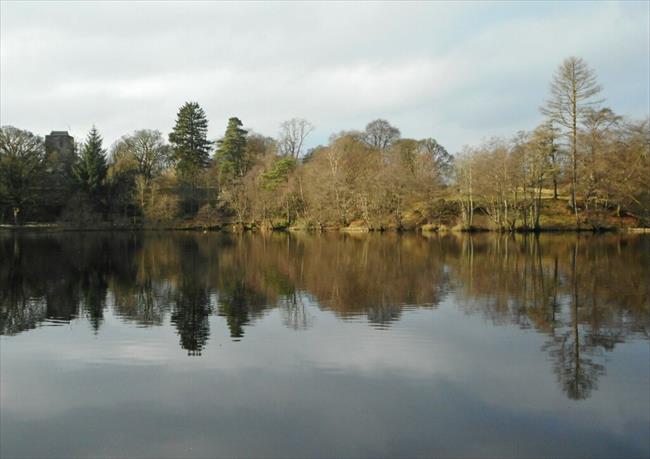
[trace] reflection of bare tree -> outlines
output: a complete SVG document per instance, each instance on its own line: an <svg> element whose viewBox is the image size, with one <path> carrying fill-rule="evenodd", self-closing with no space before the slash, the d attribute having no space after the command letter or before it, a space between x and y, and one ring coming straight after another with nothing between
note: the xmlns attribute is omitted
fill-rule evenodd
<svg viewBox="0 0 650 459"><path fill-rule="evenodd" d="M0 263L0 308L1 328L3 333L15 333L38 326L41 322L48 320L57 322L68 321L83 314L87 318L96 332L102 321L107 290L106 282L107 266L104 246L98 243L96 238L62 235L55 238L26 233L0 237L0 259L12 261L8 263Z"/></svg>
<svg viewBox="0 0 650 459"><path fill-rule="evenodd" d="M593 390L597 389L598 378L606 372L604 366L594 361L590 354L597 352L597 346L587 343L582 339L579 323L580 300L578 271L577 273L578 241L573 247L571 267L571 290L570 321L564 329L560 328L562 324L555 324L551 339L544 347L549 353L553 360L554 371L562 388L569 398L575 400L581 400L589 398Z"/></svg>
<svg viewBox="0 0 650 459"><path fill-rule="evenodd" d="M553 360L553 369L563 390L572 399L586 399L597 386L598 378L605 373L603 351L610 351L626 336L647 329L650 291L647 285L641 281L648 271L638 262L629 259L634 255L610 257L610 251L615 247L607 237L593 238L583 245L579 236L555 237L552 244L543 241L537 236L508 236L504 238L469 236L463 247L463 258L452 262L456 270L457 294L467 312L480 314L496 323L515 323L524 328L532 327L548 335L549 339L543 348ZM620 276L620 284L611 283L611 276Z"/></svg>
<svg viewBox="0 0 650 459"><path fill-rule="evenodd" d="M10 303L2 303L3 305L0 309L0 335L14 335L26 330L33 329L46 318L45 304L41 301L25 299L20 299L20 301L14 301Z"/></svg>
<svg viewBox="0 0 650 459"><path fill-rule="evenodd" d="M369 308L367 314L369 322L375 325L379 328L386 328L393 322L399 320L402 314L403 305L396 304L383 305L376 307Z"/></svg>
<svg viewBox="0 0 650 459"><path fill-rule="evenodd" d="M404 306L434 307L446 293L447 281L444 269L444 255L456 244L451 240L451 247L437 241L430 241L422 237L402 237L396 234L349 236L326 234L321 236L298 235L293 242L293 250L286 255L280 254L278 264L284 274L303 290L308 291L322 308L330 310L342 317L365 315L369 322L383 327L400 318Z"/></svg>
<svg viewBox="0 0 650 459"><path fill-rule="evenodd" d="M283 313L283 323L289 328L296 330L305 330L311 327L313 323L313 319L306 306L301 292L293 292L291 295L281 299L279 303Z"/></svg>
<svg viewBox="0 0 650 459"><path fill-rule="evenodd" d="M46 317L46 307L42 302L31 299L23 274L23 265L21 261L21 253L18 239L14 234L14 238L4 238L0 247L0 257L3 261L0 265L0 272L3 276L0 291L0 334L7 335L13 335L25 330L34 328Z"/></svg>
<svg viewBox="0 0 650 459"><path fill-rule="evenodd" d="M432 236L385 234L347 235L330 234L206 235L195 233L160 234L106 233L17 236L0 234L0 266L0 333L14 334L37 326L46 319L67 320L84 315L99 331L107 306L123 320L147 326L164 324L168 314L180 337L180 345L192 354L201 353L209 338L209 315L218 314L227 322L232 339L243 339L245 330L270 308L280 308L285 326L301 330L313 325L310 307L319 307L343 318L363 316L374 326L387 327L402 316L406 307L435 307L449 292L464 311L481 315L495 324L513 324L538 331L548 337L544 350L553 360L553 368L569 397L587 398L604 372L604 354L632 335L647 339L650 326L650 238L613 235L591 237L572 235L536 236L487 234Z"/></svg>
<svg viewBox="0 0 650 459"><path fill-rule="evenodd" d="M580 335L577 328L567 332L556 335L542 348L549 353L553 361L553 369L557 376L559 384L570 399L580 400L589 398L593 390L597 389L597 382L599 377L605 374L605 366L597 362L590 356L596 349L580 343Z"/></svg>
<svg viewBox="0 0 650 459"><path fill-rule="evenodd" d="M166 282L158 282L151 278L151 276L148 276L133 283L113 282L111 286L115 299L115 312L125 320L131 320L141 325L149 326L162 324L169 305L173 300L173 290Z"/></svg>

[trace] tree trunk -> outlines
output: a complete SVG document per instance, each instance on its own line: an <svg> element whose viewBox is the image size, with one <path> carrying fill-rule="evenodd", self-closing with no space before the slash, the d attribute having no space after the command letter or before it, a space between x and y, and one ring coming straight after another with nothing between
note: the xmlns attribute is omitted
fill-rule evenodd
<svg viewBox="0 0 650 459"><path fill-rule="evenodd" d="M471 231L473 224L473 216L474 208L473 193L472 170L472 166L470 162L469 169L469 223L469 228Z"/></svg>
<svg viewBox="0 0 650 459"><path fill-rule="evenodd" d="M574 78L573 87L572 114L572 182L571 197L573 210L575 217L578 230L580 226L576 199L577 177L577 99L577 92Z"/></svg>
<svg viewBox="0 0 650 459"><path fill-rule="evenodd" d="M287 220L287 229L290 225L290 213L289 200L287 195L286 202Z"/></svg>
<svg viewBox="0 0 650 459"><path fill-rule="evenodd" d="M538 186L538 190L537 199L535 207L535 217L534 228L536 232L540 231L540 220L542 201L542 192L543 184L539 182Z"/></svg>

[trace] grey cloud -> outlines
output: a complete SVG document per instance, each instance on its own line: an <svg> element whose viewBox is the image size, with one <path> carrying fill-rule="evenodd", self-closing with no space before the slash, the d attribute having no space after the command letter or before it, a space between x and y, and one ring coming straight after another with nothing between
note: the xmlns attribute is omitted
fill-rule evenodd
<svg viewBox="0 0 650 459"><path fill-rule="evenodd" d="M648 5L596 3L571 5L563 10L548 5L412 3L151 3L1 2L0 121L43 133L70 125L74 135L81 138L95 122L109 143L132 130L145 127L169 131L179 105L186 100L198 100L208 113L211 137L221 136L228 116L237 115L252 129L274 136L281 121L294 116L308 117L317 127L310 143L324 143L332 131L363 127L371 118L386 117L409 137L435 136L452 151L492 134L532 128L540 119L537 109L544 99L553 69L566 55L583 55L598 71L613 109L636 117L648 115Z"/></svg>

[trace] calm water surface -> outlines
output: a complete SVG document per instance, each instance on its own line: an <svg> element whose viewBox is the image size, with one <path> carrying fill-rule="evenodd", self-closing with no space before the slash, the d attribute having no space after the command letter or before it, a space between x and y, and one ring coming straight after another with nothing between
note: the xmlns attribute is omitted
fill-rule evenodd
<svg viewBox="0 0 650 459"><path fill-rule="evenodd" d="M650 237L639 235L446 236L398 235L240 235L184 233L112 233L3 234L0 242L0 457L123 457L296 456L393 457L397 456L496 457L557 456L650 457Z"/></svg>

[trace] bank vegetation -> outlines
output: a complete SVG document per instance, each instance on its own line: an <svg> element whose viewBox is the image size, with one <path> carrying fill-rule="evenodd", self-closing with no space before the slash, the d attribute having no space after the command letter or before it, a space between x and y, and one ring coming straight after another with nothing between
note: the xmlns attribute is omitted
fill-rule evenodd
<svg viewBox="0 0 650 459"><path fill-rule="evenodd" d="M247 129L239 118L231 117L220 140L208 139L208 119L197 102L187 102L179 109L174 128L168 135L149 129L135 130L105 149L98 129L94 126L83 143L77 144L70 155L46 147L41 136L10 126L0 128L0 223L10 228L36 222L75 228L214 228L271 230L275 229L422 230L454 229L467 230L488 229L505 231L590 230L650 226L650 120L637 120L625 118L606 106L594 72L581 58L569 57L556 69L548 97L540 109L545 121L532 130L516 132L510 137L494 137L451 154L433 137L418 139L402 137L399 129L381 118L370 122L364 129L331 134L328 144L306 149L314 125L299 117L280 123L278 136L269 137Z"/></svg>

